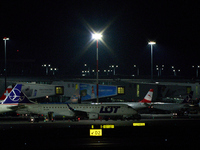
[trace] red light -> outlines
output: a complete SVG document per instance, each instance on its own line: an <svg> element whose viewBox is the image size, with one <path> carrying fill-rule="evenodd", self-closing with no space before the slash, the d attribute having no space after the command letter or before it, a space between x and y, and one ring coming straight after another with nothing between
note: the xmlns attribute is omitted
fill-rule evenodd
<svg viewBox="0 0 200 150"><path fill-rule="evenodd" d="M19 52L19 50L16 51Z"/></svg>

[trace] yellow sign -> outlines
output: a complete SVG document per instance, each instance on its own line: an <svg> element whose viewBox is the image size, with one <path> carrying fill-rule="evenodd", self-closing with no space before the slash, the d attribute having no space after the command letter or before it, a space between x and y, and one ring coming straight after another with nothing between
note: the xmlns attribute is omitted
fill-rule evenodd
<svg viewBox="0 0 200 150"><path fill-rule="evenodd" d="M102 129L90 129L90 136L102 136Z"/></svg>
<svg viewBox="0 0 200 150"><path fill-rule="evenodd" d="M107 129L114 128L114 125L100 125L100 129L101 128Z"/></svg>
<svg viewBox="0 0 200 150"><path fill-rule="evenodd" d="M145 123L133 123L133 126L145 126Z"/></svg>

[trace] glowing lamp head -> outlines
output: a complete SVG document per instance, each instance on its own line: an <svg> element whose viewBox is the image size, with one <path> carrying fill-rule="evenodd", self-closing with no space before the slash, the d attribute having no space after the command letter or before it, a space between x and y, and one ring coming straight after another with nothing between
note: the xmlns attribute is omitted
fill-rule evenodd
<svg viewBox="0 0 200 150"><path fill-rule="evenodd" d="M102 35L98 33L94 33L96 34L92 34L92 38L95 39L101 39L102 37Z"/></svg>
<svg viewBox="0 0 200 150"><path fill-rule="evenodd" d="M3 40L9 40L9 38L5 37L4 36Z"/></svg>
<svg viewBox="0 0 200 150"><path fill-rule="evenodd" d="M157 43L153 41L151 41L147 43L150 45L153 45Z"/></svg>

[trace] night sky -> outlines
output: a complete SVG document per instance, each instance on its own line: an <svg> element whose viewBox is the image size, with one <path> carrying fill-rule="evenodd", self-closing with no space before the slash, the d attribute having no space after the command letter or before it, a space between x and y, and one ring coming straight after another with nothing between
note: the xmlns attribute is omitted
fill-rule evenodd
<svg viewBox="0 0 200 150"><path fill-rule="evenodd" d="M150 75L150 47L148 43L151 39L157 43L154 47L154 67L156 64L168 66L174 65L175 67L183 69L187 66L196 65L200 65L199 59L200 23L200 6L197 1L186 0L166 1L161 1L144 0L132 1L104 0L98 1L94 0L90 1L84 0L69 1L65 0L36 0L32 1L12 0L3 0L0 5L1 18L0 33L1 38L8 37L11 39L7 43L7 60L18 58L23 59L36 59L35 65L41 66L44 63L49 63L59 68L60 72L67 75L80 74L83 64L87 63L90 69L95 69L96 63L96 43L91 44L91 34L92 30L101 32L103 29L103 42L99 40L99 69L107 69L110 64L118 64L119 68L116 73L129 75L133 73L133 64L140 66L140 73L144 75ZM0 46L0 59L4 61L4 44L2 39Z"/></svg>

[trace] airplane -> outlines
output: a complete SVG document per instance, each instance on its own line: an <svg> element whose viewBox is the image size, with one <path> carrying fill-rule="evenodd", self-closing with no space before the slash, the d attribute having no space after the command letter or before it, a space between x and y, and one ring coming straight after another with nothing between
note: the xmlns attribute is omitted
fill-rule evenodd
<svg viewBox="0 0 200 150"><path fill-rule="evenodd" d="M87 104L89 103L81 104L46 104L32 105L26 106L26 108L18 110L17 113L21 113L20 114L27 112L35 114L39 114L48 115L48 113L52 112L55 114L53 115L67 116L72 118L74 117L76 118L80 116L85 117L89 119L108 118L118 118L131 119L129 118L136 119L140 119L141 117L136 110L142 109L147 107L146 103L151 103L153 95L153 89L150 89L144 98L144 99L138 102L113 102L111 103L107 102L103 103L99 103L99 104L95 103ZM25 105L33 103L25 96L25 97L24 101L20 101L20 104L24 104ZM63 110L62 108L68 108L68 111L67 109ZM130 111L132 113L127 113Z"/></svg>
<svg viewBox="0 0 200 150"><path fill-rule="evenodd" d="M129 106L136 110L143 109L143 108L147 108L152 101L153 93L153 89L150 89L145 96L144 99L138 102L104 102L101 104L124 104Z"/></svg>
<svg viewBox="0 0 200 150"><path fill-rule="evenodd" d="M14 88L11 91L2 102L0 105L0 113L11 112L9 111L14 111L18 108L18 104L20 100L20 97L22 84L16 84Z"/></svg>
<svg viewBox="0 0 200 150"><path fill-rule="evenodd" d="M30 101L22 91L21 93L22 101L19 102L19 106L20 105L25 107L21 109L24 109L31 114L45 115L46 116L50 114L52 116L66 116L66 118L73 118L71 119L76 120L79 118L86 118L91 120L95 120L100 118L108 120L109 119L137 119L137 111L127 105L121 104L37 104Z"/></svg>
<svg viewBox="0 0 200 150"><path fill-rule="evenodd" d="M145 96L144 99L138 102L103 102L100 104L106 104L119 105L117 104L127 105L137 111L141 109L143 109L149 107L152 101L153 93L154 90L152 89L150 89ZM142 116L138 113L133 116L137 119L140 119L141 117ZM73 97L79 97L78 94L80 94L76 92L70 99L71 100L73 100ZM70 101L73 102L75 101ZM94 104L96 103L91 103Z"/></svg>
<svg viewBox="0 0 200 150"><path fill-rule="evenodd" d="M150 108L156 108L154 109L169 111L174 112L178 112L178 115L183 115L184 113L188 108L190 104L191 99L192 101L193 91L191 91L187 97L186 95L186 97L183 101L182 103L174 103L158 102L152 102Z"/></svg>

